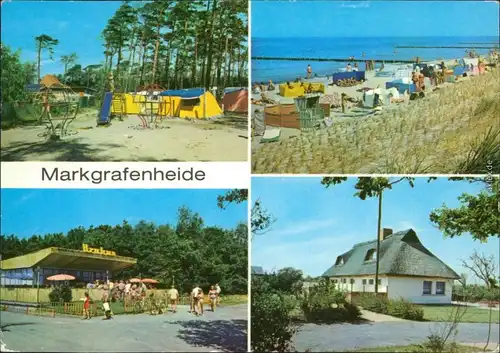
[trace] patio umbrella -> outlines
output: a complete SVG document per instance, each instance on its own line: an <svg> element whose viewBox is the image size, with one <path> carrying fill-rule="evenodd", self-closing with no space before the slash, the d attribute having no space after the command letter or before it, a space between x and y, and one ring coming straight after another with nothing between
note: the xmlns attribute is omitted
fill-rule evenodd
<svg viewBox="0 0 500 353"><path fill-rule="evenodd" d="M65 274L57 274L49 277L47 277L47 280L52 281L64 281L75 280L75 277L71 275Z"/></svg>
<svg viewBox="0 0 500 353"><path fill-rule="evenodd" d="M129 280L129 282L134 283L140 283L141 281L142 280L137 278L133 278Z"/></svg>
<svg viewBox="0 0 500 353"><path fill-rule="evenodd" d="M153 284L157 284L158 282L158 281L153 279L147 278L146 279L142 279L141 282L144 283Z"/></svg>

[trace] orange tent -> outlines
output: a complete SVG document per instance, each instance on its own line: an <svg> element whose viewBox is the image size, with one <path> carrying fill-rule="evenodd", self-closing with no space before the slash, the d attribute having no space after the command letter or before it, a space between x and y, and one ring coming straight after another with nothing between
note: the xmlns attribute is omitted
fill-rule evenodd
<svg viewBox="0 0 500 353"><path fill-rule="evenodd" d="M244 113L248 113L248 90L245 88L240 88L242 89L233 90L226 93L223 98L224 112Z"/></svg>

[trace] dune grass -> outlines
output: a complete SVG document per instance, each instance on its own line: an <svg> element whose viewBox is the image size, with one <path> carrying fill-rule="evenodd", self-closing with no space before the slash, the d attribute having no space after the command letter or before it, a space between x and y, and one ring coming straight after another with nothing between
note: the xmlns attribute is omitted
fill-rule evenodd
<svg viewBox="0 0 500 353"><path fill-rule="evenodd" d="M487 173L488 161L499 161L500 157L498 116L500 112L500 71L495 69L483 75L465 78L453 84L448 84L430 93L423 99L416 100L400 107L387 109L380 115L376 116L339 121L328 128L307 133L303 133L297 137L261 146L252 155L252 168L254 173L395 173L399 174L408 173Z"/></svg>

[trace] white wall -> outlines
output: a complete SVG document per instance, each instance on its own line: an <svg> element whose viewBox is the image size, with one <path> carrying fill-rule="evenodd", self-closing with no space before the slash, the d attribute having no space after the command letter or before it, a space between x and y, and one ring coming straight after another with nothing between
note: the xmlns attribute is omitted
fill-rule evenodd
<svg viewBox="0 0 500 353"><path fill-rule="evenodd" d="M337 280L336 287L341 290L349 292L375 292L375 276L371 276L361 277L362 276L350 277L345 276L343 277L332 277L331 280ZM387 292L388 281L387 277L382 277L382 276L378 278L381 282L378 288L378 292L383 293ZM369 284L369 279L373 279L373 284ZM366 280L366 284L363 286L363 280ZM353 284L351 284L351 280L355 280ZM346 283L342 283L344 278Z"/></svg>
<svg viewBox="0 0 500 353"><path fill-rule="evenodd" d="M388 277L388 299L396 299L402 297L405 299L417 304L451 304L452 286L454 280L432 278L402 277ZM432 281L432 294L426 295L423 294L423 281ZM445 282L445 295L436 295L436 281Z"/></svg>

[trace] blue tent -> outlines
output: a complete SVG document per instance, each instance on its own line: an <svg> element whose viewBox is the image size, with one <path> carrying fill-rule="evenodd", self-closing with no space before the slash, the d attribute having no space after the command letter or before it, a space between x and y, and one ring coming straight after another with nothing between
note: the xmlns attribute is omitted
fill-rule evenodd
<svg viewBox="0 0 500 353"><path fill-rule="evenodd" d="M164 91L159 94L161 96L180 97L186 99L198 98L201 96L205 93L205 89L201 88L191 88L193 89L173 90L168 90Z"/></svg>
<svg viewBox="0 0 500 353"><path fill-rule="evenodd" d="M41 87L41 85L39 84L26 84L25 87L25 91L33 93L38 92L40 91Z"/></svg>

